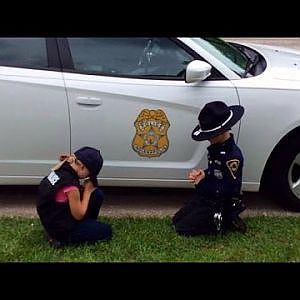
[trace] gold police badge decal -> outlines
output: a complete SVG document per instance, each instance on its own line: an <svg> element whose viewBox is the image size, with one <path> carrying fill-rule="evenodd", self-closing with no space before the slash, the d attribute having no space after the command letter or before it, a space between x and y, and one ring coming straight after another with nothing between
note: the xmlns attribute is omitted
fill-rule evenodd
<svg viewBox="0 0 300 300"><path fill-rule="evenodd" d="M155 110L144 109L140 113L134 123L136 129L136 133L134 139L133 137L132 146L133 150L143 157L158 157L162 154L168 150L169 145L169 141L167 135L167 131L170 126L170 124L165 113L161 109Z"/></svg>

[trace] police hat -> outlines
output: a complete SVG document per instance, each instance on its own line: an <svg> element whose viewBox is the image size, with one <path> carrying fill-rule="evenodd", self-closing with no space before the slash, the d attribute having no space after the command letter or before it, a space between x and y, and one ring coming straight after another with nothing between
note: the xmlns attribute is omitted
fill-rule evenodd
<svg viewBox="0 0 300 300"><path fill-rule="evenodd" d="M89 171L91 177L96 177L100 171L102 167L103 163L103 159L99 150L96 149L91 147L84 147L82 148L81 148L75 152L74 153L77 159L81 161L86 167Z"/></svg>
<svg viewBox="0 0 300 300"><path fill-rule="evenodd" d="M227 106L224 102L220 101L214 101L206 104L200 112L198 117L199 123L195 128L192 133L192 138L197 141L207 140L228 130L239 121L244 113L244 108L239 105Z"/></svg>

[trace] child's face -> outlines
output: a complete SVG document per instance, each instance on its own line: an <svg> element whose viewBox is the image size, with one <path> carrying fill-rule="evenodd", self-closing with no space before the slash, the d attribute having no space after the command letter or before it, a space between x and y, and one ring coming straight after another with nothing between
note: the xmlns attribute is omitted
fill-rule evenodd
<svg viewBox="0 0 300 300"><path fill-rule="evenodd" d="M222 143L227 139L230 137L230 133L229 131L225 131L224 133L217 135L209 139L210 143L213 144L218 143Z"/></svg>
<svg viewBox="0 0 300 300"><path fill-rule="evenodd" d="M73 165L72 166L76 172L79 178L82 179L87 177L91 174L89 174L89 170L86 167L80 160L76 159L75 160L75 161Z"/></svg>

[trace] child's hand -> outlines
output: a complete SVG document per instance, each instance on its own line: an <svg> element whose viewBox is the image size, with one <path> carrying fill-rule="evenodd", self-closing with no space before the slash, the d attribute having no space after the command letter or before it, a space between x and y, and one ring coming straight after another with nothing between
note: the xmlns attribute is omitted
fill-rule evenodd
<svg viewBox="0 0 300 300"><path fill-rule="evenodd" d="M190 182L196 185L203 179L205 178L205 172L201 169L197 170L193 169L189 174L189 178Z"/></svg>
<svg viewBox="0 0 300 300"><path fill-rule="evenodd" d="M86 179L83 184L84 189L85 191L89 191L92 192L95 188L91 180L90 179Z"/></svg>

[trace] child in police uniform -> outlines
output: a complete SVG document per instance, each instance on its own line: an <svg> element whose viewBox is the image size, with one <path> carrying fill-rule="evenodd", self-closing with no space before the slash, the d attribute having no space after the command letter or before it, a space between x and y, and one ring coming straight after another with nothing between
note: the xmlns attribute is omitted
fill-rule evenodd
<svg viewBox="0 0 300 300"><path fill-rule="evenodd" d="M233 135L230 131L231 127L240 120L244 112L244 108L238 105L228 106L224 103L220 101L214 101L206 104L200 112L198 119L199 123L192 133L192 138L197 141L210 140L210 145L208 148L208 168L205 170L192 170L189 175L189 181L195 185L196 193L195 198L190 201L175 214L172 220L178 234L190 236L201 234L206 234L224 232L229 229L245 233L246 231L246 225L239 215L246 207L241 198L242 171L243 165L243 156L240 149L235 143Z"/></svg>
<svg viewBox="0 0 300 300"><path fill-rule="evenodd" d="M103 193L98 187L97 180L97 176L101 169L103 164L103 159L99 150L91 147L84 147L69 155L62 155L58 164L53 168L51 173L42 180L39 186L39 196L37 200L37 211L41 221L47 233L48 240L52 246L58 247L68 245L76 245L84 243L93 243L98 241L109 240L112 234L111 226L97 220L98 216L103 200ZM80 180L84 180L82 187L80 184Z"/></svg>

